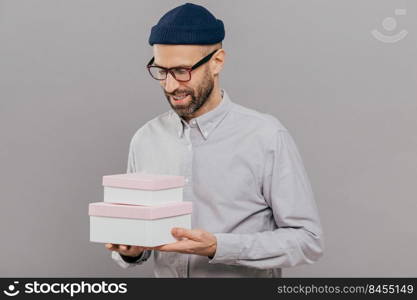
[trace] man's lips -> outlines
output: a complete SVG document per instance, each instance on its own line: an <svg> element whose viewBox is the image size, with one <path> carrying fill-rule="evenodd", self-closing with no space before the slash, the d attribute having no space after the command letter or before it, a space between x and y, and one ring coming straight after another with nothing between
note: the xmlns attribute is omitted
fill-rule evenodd
<svg viewBox="0 0 417 300"><path fill-rule="evenodd" d="M180 104L185 102L189 100L190 99L190 95L188 95L184 98L179 100L176 99L172 96L170 96L170 98L172 102Z"/></svg>

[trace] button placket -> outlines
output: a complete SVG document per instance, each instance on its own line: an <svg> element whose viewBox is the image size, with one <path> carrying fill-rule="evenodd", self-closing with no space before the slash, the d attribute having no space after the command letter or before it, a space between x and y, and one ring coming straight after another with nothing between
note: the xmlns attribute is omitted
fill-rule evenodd
<svg viewBox="0 0 417 300"><path fill-rule="evenodd" d="M184 190L184 193L188 195L189 185L191 181L192 171L192 144L190 134L191 129L187 125L185 132L184 132L186 143L187 148L188 150L185 155L185 171L184 169L185 180L186 186Z"/></svg>
<svg viewBox="0 0 417 300"><path fill-rule="evenodd" d="M191 124L189 125L184 125L184 129L183 144L186 148L184 148L184 161L183 172L185 179L185 184L183 190L183 201L192 201L192 191L191 187L192 165L193 158L192 149L192 144L190 134L191 136ZM179 276L185 279L188 275L188 265L189 263L187 255L182 255L178 261L179 267Z"/></svg>

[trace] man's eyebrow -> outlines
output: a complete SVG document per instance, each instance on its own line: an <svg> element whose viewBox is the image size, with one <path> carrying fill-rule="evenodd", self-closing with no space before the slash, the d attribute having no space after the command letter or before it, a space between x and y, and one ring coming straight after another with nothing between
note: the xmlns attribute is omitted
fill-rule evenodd
<svg viewBox="0 0 417 300"><path fill-rule="evenodd" d="M182 64L180 65L178 65L170 68L191 68L191 65L188 65ZM166 68L164 67L159 65L154 62L152 65L159 67Z"/></svg>

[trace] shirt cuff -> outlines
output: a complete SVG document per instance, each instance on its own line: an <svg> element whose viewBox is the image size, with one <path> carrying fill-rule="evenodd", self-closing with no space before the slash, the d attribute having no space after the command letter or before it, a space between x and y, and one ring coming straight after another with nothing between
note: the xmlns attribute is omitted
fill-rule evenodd
<svg viewBox="0 0 417 300"><path fill-rule="evenodd" d="M127 268L132 267L136 265L142 264L144 262L150 257L152 250L146 250L142 252L140 256L136 257L130 257L122 255L118 252L116 251L112 251L112 258L123 268Z"/></svg>
<svg viewBox="0 0 417 300"><path fill-rule="evenodd" d="M219 263L223 263L232 264L238 259L241 252L240 246L241 246L240 240L240 236L238 234L224 233L215 233L214 235L217 240L217 246L215 254L213 258L208 261L212 264Z"/></svg>
<svg viewBox="0 0 417 300"><path fill-rule="evenodd" d="M139 256L134 257L130 256L126 256L119 253L120 257L126 262L129 263L135 263L140 259L143 257L144 253L144 251L142 251Z"/></svg>

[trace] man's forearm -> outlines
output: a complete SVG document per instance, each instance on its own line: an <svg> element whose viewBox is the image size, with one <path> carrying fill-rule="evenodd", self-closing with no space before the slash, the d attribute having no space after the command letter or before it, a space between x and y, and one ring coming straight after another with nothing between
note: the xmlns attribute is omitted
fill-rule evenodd
<svg viewBox="0 0 417 300"><path fill-rule="evenodd" d="M267 269L287 267L291 267L306 263L312 263L316 261L322 256L323 250L323 242L320 233L314 233L303 228L281 228L271 231L247 234L219 233L215 235L217 239L217 248L215 256L208 262L235 265L239 265L262 269Z"/></svg>

